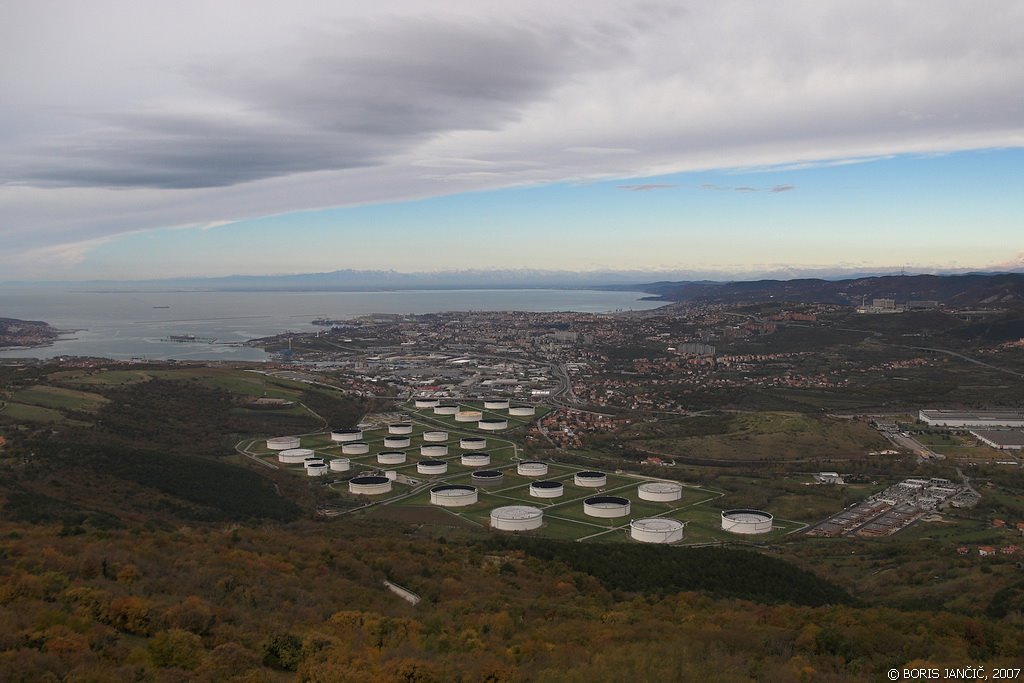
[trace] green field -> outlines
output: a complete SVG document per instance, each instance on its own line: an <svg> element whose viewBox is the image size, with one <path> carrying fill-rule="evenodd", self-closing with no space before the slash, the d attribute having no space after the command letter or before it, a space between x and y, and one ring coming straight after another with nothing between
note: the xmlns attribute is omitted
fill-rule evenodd
<svg viewBox="0 0 1024 683"><path fill-rule="evenodd" d="M66 422L67 420L61 412L49 408L12 402L6 402L0 413L0 417L12 421L24 421L29 422L52 423Z"/></svg>
<svg viewBox="0 0 1024 683"><path fill-rule="evenodd" d="M31 387L17 391L12 398L16 402L60 410L69 410L91 412L96 411L110 401L99 394L57 387L42 385L36 385Z"/></svg>

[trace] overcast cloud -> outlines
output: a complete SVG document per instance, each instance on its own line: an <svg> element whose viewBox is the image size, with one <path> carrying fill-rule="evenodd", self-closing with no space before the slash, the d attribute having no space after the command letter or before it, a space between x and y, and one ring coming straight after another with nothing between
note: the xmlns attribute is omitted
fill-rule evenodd
<svg viewBox="0 0 1024 683"><path fill-rule="evenodd" d="M1024 8L1020 2L786 2L783 6L750 2L587 2L584 10L547 2L374 3L370 12L361 3L197 2L52 2L28 0L0 3L0 233L7 257L62 262L121 234L162 227L204 225L288 211L398 200L514 185L609 178L641 178L678 171L842 161L861 157L1024 145L1024 47L1019 34ZM632 183L627 189L653 189L660 184Z"/></svg>

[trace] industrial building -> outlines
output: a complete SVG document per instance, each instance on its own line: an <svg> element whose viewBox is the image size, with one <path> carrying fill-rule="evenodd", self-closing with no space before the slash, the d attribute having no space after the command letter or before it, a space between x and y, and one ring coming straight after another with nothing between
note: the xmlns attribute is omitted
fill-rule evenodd
<svg viewBox="0 0 1024 683"><path fill-rule="evenodd" d="M1024 449L1024 430L971 430L970 434L983 443L993 448L1001 450L1020 450Z"/></svg>
<svg viewBox="0 0 1024 683"><path fill-rule="evenodd" d="M1024 413L1018 412L996 411L963 411L941 410L919 410L919 420L930 426L936 426L954 428L993 428L997 427L1012 428L1024 428Z"/></svg>

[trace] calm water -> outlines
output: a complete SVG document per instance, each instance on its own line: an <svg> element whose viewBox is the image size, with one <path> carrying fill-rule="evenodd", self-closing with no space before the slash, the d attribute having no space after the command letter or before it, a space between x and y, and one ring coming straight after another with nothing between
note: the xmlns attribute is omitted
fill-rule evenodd
<svg viewBox="0 0 1024 683"><path fill-rule="evenodd" d="M599 312L652 309L663 303L640 300L644 293L582 290L427 290L380 292L101 292L22 288L0 288L0 317L45 321L62 330L76 330L49 347L1 351L0 357L25 357L48 358L64 355L93 356L123 359L140 357L156 360L267 360L267 356L262 350L231 345L253 338L272 335L287 331L308 331L319 329L309 322L318 317L345 319L373 313L416 314L449 311L489 311L512 310L539 312L560 311ZM176 343L163 340L174 334L217 339L215 343Z"/></svg>

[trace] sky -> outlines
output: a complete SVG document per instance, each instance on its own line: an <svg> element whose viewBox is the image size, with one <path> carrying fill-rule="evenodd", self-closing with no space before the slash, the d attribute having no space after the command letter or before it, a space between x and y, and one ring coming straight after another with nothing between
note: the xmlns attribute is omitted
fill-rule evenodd
<svg viewBox="0 0 1024 683"><path fill-rule="evenodd" d="M315 272L342 269L425 271L471 269L643 270L700 275L842 272L904 267L914 271L1024 268L1024 40L1024 4L1011 0L864 3L812 0L783 3L590 0L585 5L534 1L346 2L208 2L0 0L0 280L111 279Z"/></svg>

